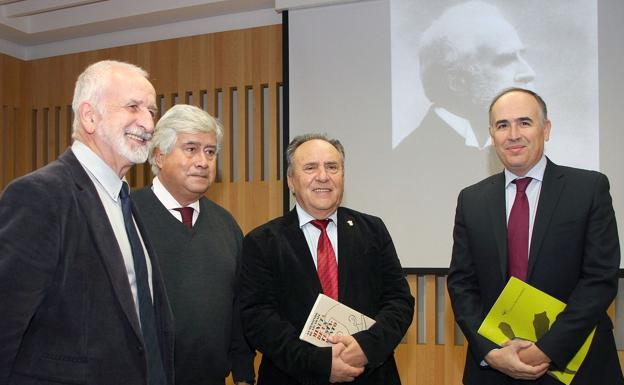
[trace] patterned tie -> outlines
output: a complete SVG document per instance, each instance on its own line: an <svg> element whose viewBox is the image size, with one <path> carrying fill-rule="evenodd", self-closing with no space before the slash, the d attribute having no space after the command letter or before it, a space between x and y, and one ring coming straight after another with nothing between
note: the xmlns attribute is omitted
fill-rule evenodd
<svg viewBox="0 0 624 385"><path fill-rule="evenodd" d="M145 255L143 251L143 247L137 232L132 217L132 203L129 196L129 188L126 182L123 182L120 194L125 227L131 247L134 263L137 290L139 306L139 315L142 333L146 351L146 356L148 371L148 385L162 385L166 384L166 380L158 341L155 316L149 287L147 267Z"/></svg>
<svg viewBox="0 0 624 385"><path fill-rule="evenodd" d="M181 213L182 219L182 223L188 227L190 229L192 229L193 208L189 207L183 207L179 208L175 208L174 210L178 211Z"/></svg>
<svg viewBox="0 0 624 385"><path fill-rule="evenodd" d="M526 282L528 266L529 232L529 203L525 191L532 178L526 178L517 179L512 182L516 184L516 196L509 216L508 225L508 233L507 238L508 242L509 270L509 276L514 276Z"/></svg>
<svg viewBox="0 0 624 385"><path fill-rule="evenodd" d="M310 222L321 231L317 247L317 268L318 274L324 294L338 301L338 269L335 254L326 230L328 224L330 220L328 218L323 220L314 220Z"/></svg>

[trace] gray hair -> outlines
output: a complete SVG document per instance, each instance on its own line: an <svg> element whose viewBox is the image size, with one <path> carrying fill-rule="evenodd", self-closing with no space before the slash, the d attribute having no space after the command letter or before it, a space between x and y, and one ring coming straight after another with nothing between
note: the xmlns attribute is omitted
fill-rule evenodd
<svg viewBox="0 0 624 385"><path fill-rule="evenodd" d="M341 156L342 161L342 165L344 168L345 152L343 146L338 139L330 139L326 134L314 133L310 133L297 136L291 140L288 146L286 151L287 159L287 175L292 175L292 171L293 161L294 154L297 148L304 143L311 140L322 140L327 142L334 146Z"/></svg>
<svg viewBox="0 0 624 385"><path fill-rule="evenodd" d="M78 76L75 86L72 104L72 108L74 116L73 123L73 134L75 134L79 128L80 124L79 107L84 102L88 102L94 106L102 114L103 110L99 103L103 92L108 86L110 75L115 68L123 68L133 72L147 79L149 75L144 69L132 64L124 62L112 60L103 60L90 65Z"/></svg>
<svg viewBox="0 0 624 385"><path fill-rule="evenodd" d="M541 121L543 125L548 119L547 112L547 108L546 104L540 95L535 92L531 90L519 87L511 87L505 89L499 93L495 96L490 104L488 114L489 112L489 116L490 126L492 125L492 110L495 103L502 97L507 94L514 92L521 92L533 96L537 103L538 103Z"/></svg>
<svg viewBox="0 0 624 385"><path fill-rule="evenodd" d="M219 121L203 110L197 107L185 104L177 104L170 108L160 119L156 124L153 137L149 144L149 162L154 175L158 175L159 169L155 161L154 150L158 148L161 154L167 155L172 149L177 139L177 134L209 133L214 132L217 140L217 152L221 149L221 145L223 136L223 130Z"/></svg>
<svg viewBox="0 0 624 385"><path fill-rule="evenodd" d="M504 19L498 8L490 4L479 1L468 1L448 8L422 34L419 47L419 56L420 75L424 92L430 101L437 103L443 103L448 97L448 93L451 88L450 79L459 79L466 74L470 75L474 71L468 60L478 54L475 50L477 44L481 37L482 31L477 30L485 18ZM476 20L473 15L479 15L482 19Z"/></svg>

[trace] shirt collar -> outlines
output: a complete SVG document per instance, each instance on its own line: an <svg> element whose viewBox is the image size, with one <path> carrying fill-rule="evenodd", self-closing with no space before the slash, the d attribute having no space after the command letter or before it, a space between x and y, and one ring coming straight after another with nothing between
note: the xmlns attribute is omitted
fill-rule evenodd
<svg viewBox="0 0 624 385"><path fill-rule="evenodd" d="M542 182L547 162L545 154L543 154L541 158L527 173L524 177L530 177L539 181ZM520 178L524 178L515 175L510 170L504 169L505 179L505 187L506 189L513 180Z"/></svg>
<svg viewBox="0 0 624 385"><path fill-rule="evenodd" d="M157 176L153 179L152 190L156 196L166 209L173 210L181 207L181 204L177 201L160 181ZM199 212L199 199L190 204L185 207L190 207Z"/></svg>
<svg viewBox="0 0 624 385"><path fill-rule="evenodd" d="M452 128L460 136L465 139L465 146L474 147L479 149L483 149L491 145L491 137L488 137L483 146L480 145L477 139L470 121L456 115L441 107L436 107L434 110L438 116Z"/></svg>
<svg viewBox="0 0 624 385"><path fill-rule="evenodd" d="M298 215L299 223L299 227L302 228L303 226L316 219L304 210L299 204L300 203L296 203L296 210ZM335 211L327 218L329 219L335 224L337 224L337 211Z"/></svg>
<svg viewBox="0 0 624 385"><path fill-rule="evenodd" d="M76 139L71 146L72 151L85 170L96 179L110 197L115 201L117 201L122 184L127 179L120 179L110 166L103 161L93 150L83 143Z"/></svg>

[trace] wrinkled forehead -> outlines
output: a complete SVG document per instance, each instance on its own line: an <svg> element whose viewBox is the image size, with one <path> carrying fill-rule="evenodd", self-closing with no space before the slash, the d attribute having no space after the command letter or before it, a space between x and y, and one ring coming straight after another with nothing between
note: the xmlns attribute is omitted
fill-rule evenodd
<svg viewBox="0 0 624 385"><path fill-rule="evenodd" d="M295 151L293 157L294 162L304 164L314 162L322 163L329 162L342 162L342 158L340 152L330 143L326 141L318 139L312 139L301 144Z"/></svg>
<svg viewBox="0 0 624 385"><path fill-rule="evenodd" d="M120 101L134 101L141 105L148 107L155 107L155 101L156 97L154 88L150 81L138 73L124 68L117 68L109 73L105 88L102 93L102 98L111 98Z"/></svg>

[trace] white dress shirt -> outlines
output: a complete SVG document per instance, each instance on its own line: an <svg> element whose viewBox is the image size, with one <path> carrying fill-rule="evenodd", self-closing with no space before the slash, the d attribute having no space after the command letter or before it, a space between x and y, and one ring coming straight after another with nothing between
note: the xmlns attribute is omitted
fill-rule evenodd
<svg viewBox="0 0 624 385"><path fill-rule="evenodd" d="M535 219L540 192L546 165L546 158L544 154L538 162L524 177L531 177L532 179L525 191L529 205L529 254L533 227ZM509 216L515 199L516 191L516 185L512 183L515 179L522 178L505 169L504 173L505 175L506 212L507 221L509 220Z"/></svg>
<svg viewBox="0 0 624 385"><path fill-rule="evenodd" d="M181 204L176 200L160 181L158 177L154 177L152 185L152 190L157 198L170 213L172 215L178 220L182 223L182 213L174 209L178 208L182 208ZM199 200L196 201L186 206L193 208L192 224L195 225L199 215L200 207Z"/></svg>
<svg viewBox="0 0 624 385"><path fill-rule="evenodd" d="M88 147L76 139L72 145L72 151L93 182L101 200L118 243L126 270L137 314L139 316L139 310L136 279L133 257L129 240L125 229L125 225L119 195L122 184L125 179L120 179L116 173L97 155ZM147 267L150 292L153 293L152 286L152 266L140 232L137 227L137 232L143 246Z"/></svg>
<svg viewBox="0 0 624 385"><path fill-rule="evenodd" d="M296 203L296 208L299 220L299 225L303 232L312 256L315 266L317 266L317 254L318 242L322 231L309 222L315 219ZM326 230L336 257L336 261L338 264L338 246L337 221L337 213L336 211L327 218L331 220L330 221L327 226Z"/></svg>

